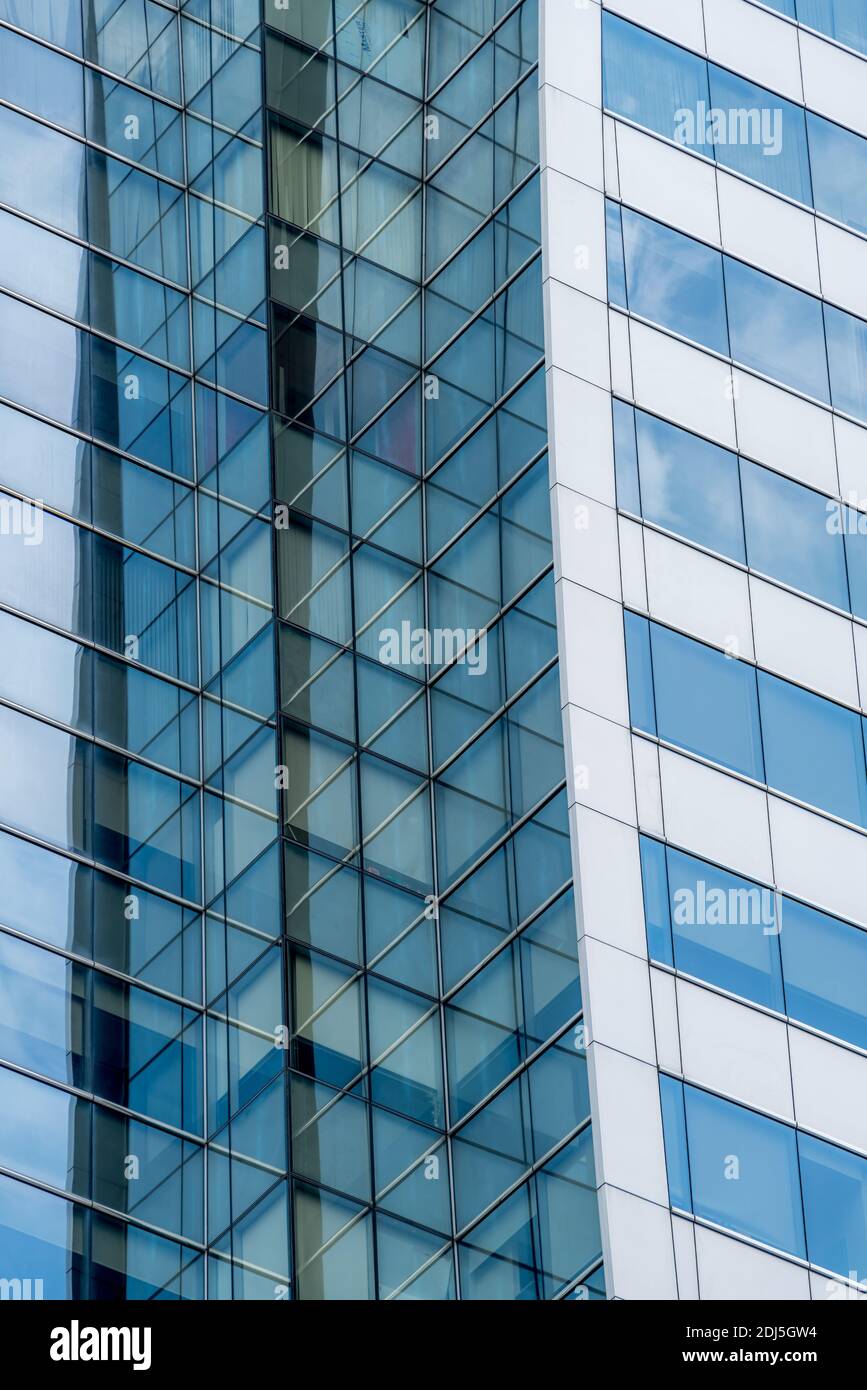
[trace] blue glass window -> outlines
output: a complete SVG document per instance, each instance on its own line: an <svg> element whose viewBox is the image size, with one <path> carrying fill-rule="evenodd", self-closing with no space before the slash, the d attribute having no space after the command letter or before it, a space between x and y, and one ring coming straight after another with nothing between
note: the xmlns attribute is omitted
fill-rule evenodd
<svg viewBox="0 0 867 1390"><path fill-rule="evenodd" d="M649 954L653 959L670 965L674 964L672 949L669 896L665 847L655 840L640 836L640 849L645 920Z"/></svg>
<svg viewBox="0 0 867 1390"><path fill-rule="evenodd" d="M630 311L663 325L682 335L723 354L729 353L721 257L719 253L684 235L649 219L622 209L628 303Z"/></svg>
<svg viewBox="0 0 867 1390"><path fill-rule="evenodd" d="M799 1133L798 1138L807 1232L808 1259L824 1268L845 1274L856 1272L856 1278L863 1279L867 1266L867 1160L809 1135Z"/></svg>
<svg viewBox="0 0 867 1390"><path fill-rule="evenodd" d="M639 466L642 513L646 519L692 539L708 548L742 562L745 557L737 458L729 451L637 410L635 416Z"/></svg>
<svg viewBox="0 0 867 1390"><path fill-rule="evenodd" d="M815 205L818 210L863 232L867 232L867 140L809 111L807 121Z"/></svg>
<svg viewBox="0 0 867 1390"><path fill-rule="evenodd" d="M867 421L867 322L826 303L824 310L831 384L831 396L834 408Z"/></svg>
<svg viewBox="0 0 867 1390"><path fill-rule="evenodd" d="M636 441L635 410L616 398L613 402L613 413L617 504L622 509L642 516Z"/></svg>
<svg viewBox="0 0 867 1390"><path fill-rule="evenodd" d="M623 308L627 308L627 297L621 209L619 204L608 201L606 205L606 239L607 257L608 295L610 302Z"/></svg>
<svg viewBox="0 0 867 1390"><path fill-rule="evenodd" d="M651 637L658 736L758 780L764 780L755 671L752 667L667 629L651 624Z"/></svg>
<svg viewBox="0 0 867 1390"><path fill-rule="evenodd" d="M723 69L710 64L709 75L715 153L718 161L765 185L806 204L812 204L812 195L804 109Z"/></svg>
<svg viewBox="0 0 867 1390"><path fill-rule="evenodd" d="M672 1205L686 1211L692 1211L692 1201L684 1103L684 1086L667 1075L661 1074L659 1079L664 1139L670 1201Z"/></svg>
<svg viewBox="0 0 867 1390"><path fill-rule="evenodd" d="M603 52L604 106L673 140L679 137L678 113L696 111L703 102L705 110L709 103L707 74L704 60L609 13L603 12Z"/></svg>
<svg viewBox="0 0 867 1390"><path fill-rule="evenodd" d="M795 1131L780 1123L692 1087L684 1086L684 1093L694 1214L803 1258L806 1254L799 1182Z"/></svg>
<svg viewBox="0 0 867 1390"><path fill-rule="evenodd" d="M850 599L852 612L861 618L867 618L867 514L859 510L843 506L839 513L845 532L845 545L848 573Z"/></svg>
<svg viewBox="0 0 867 1390"><path fill-rule="evenodd" d="M795 797L862 826L867 826L867 779L860 717L854 712L762 671L758 675L768 784Z"/></svg>
<svg viewBox="0 0 867 1390"><path fill-rule="evenodd" d="M861 52L867 52L867 17L862 0L796 0L798 20Z"/></svg>
<svg viewBox="0 0 867 1390"><path fill-rule="evenodd" d="M666 851L675 966L680 970L781 1012L784 1007L774 896L770 890L671 848Z"/></svg>
<svg viewBox="0 0 867 1390"><path fill-rule="evenodd" d="M725 273L732 355L735 359L787 385L826 402L830 401L821 301L726 256Z"/></svg>
<svg viewBox="0 0 867 1390"><path fill-rule="evenodd" d="M783 902L780 940L785 984L786 1003L789 1014L822 1031L843 1038L867 1050L867 932L787 898Z"/></svg>
<svg viewBox="0 0 867 1390"><path fill-rule="evenodd" d="M630 714L630 719L633 726L650 733L656 734L656 723L649 623L645 620L628 611L624 614Z"/></svg>
<svg viewBox="0 0 867 1390"><path fill-rule="evenodd" d="M757 465L743 461L741 467L743 503L749 565L794 587L844 609L849 606L843 539L830 527L827 499L819 493Z"/></svg>

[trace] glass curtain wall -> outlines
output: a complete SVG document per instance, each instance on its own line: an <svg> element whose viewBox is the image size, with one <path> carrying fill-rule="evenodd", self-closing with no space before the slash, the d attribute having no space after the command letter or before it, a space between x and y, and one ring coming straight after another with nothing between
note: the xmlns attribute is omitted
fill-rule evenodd
<svg viewBox="0 0 867 1390"><path fill-rule="evenodd" d="M287 5L265 0L272 398L278 590L291 1134L296 1297L307 1298L541 1299L603 1295L572 893L559 694L547 472L538 159L537 5L531 0L385 0Z"/></svg>
<svg viewBox="0 0 867 1390"><path fill-rule="evenodd" d="M0 313L0 622L4 652L0 682L0 1272L5 1279L40 1278L44 1298L273 1297L289 1278L279 866L271 545L260 0L0 0Z"/></svg>

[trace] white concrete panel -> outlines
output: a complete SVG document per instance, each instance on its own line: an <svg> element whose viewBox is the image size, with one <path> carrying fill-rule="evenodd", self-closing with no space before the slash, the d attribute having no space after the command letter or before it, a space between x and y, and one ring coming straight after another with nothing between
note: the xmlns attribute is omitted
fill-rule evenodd
<svg viewBox="0 0 867 1390"><path fill-rule="evenodd" d="M540 93L541 135L541 162L543 169L547 166L592 188L601 190L603 185L602 136L602 116L599 108L551 86L544 86Z"/></svg>
<svg viewBox="0 0 867 1390"><path fill-rule="evenodd" d="M677 998L683 1073L686 1080L782 1119L793 1120L792 1090L789 1069L786 1024L750 1007L683 980L677 980ZM739 930L735 927L708 930Z"/></svg>
<svg viewBox="0 0 867 1390"><path fill-rule="evenodd" d="M558 622L562 646L560 673L562 703L575 705L622 724L628 724L629 718L623 621L621 605L567 580L561 580L557 586Z"/></svg>
<svg viewBox="0 0 867 1390"><path fill-rule="evenodd" d="M832 417L830 413L746 372L735 371L735 399L739 447L744 454L808 485L835 493L837 480Z"/></svg>
<svg viewBox="0 0 867 1390"><path fill-rule="evenodd" d="M699 1298L694 1229L693 1223L681 1217L672 1216L672 1228L678 1289L678 1296L681 1301L693 1301Z"/></svg>
<svg viewBox="0 0 867 1390"><path fill-rule="evenodd" d="M715 170L711 164L630 126L617 121L617 151L621 195L624 202L655 218L703 240L718 244L720 233Z"/></svg>
<svg viewBox="0 0 867 1390"><path fill-rule="evenodd" d="M771 795L768 799L777 886L781 891L803 899L851 921L867 925L867 898L863 889L867 878L867 837Z"/></svg>
<svg viewBox="0 0 867 1390"><path fill-rule="evenodd" d="M823 296L850 312L867 319L867 241L820 218L816 223Z"/></svg>
<svg viewBox="0 0 867 1390"><path fill-rule="evenodd" d="M601 107L601 11L596 0L581 4L545 4L542 13L540 63L540 85L549 84L594 106Z"/></svg>
<svg viewBox="0 0 867 1390"><path fill-rule="evenodd" d="M804 1301L811 1299L808 1272L803 1268L732 1238L697 1224L695 1230L700 1295L702 1300L739 1301L787 1300Z"/></svg>
<svg viewBox="0 0 867 1390"><path fill-rule="evenodd" d="M722 243L725 251L757 266L771 274L817 294L821 293L814 216L753 185L720 170L718 177Z"/></svg>
<svg viewBox="0 0 867 1390"><path fill-rule="evenodd" d="M864 100L864 60L802 30L800 36L801 59L805 102L807 107L867 136L867 105Z"/></svg>
<svg viewBox="0 0 867 1390"><path fill-rule="evenodd" d="M610 377L608 347L608 313L606 305L596 298L581 293L555 280L549 280L546 284L545 303L547 327L548 359L551 365L561 368L599 387L610 390Z"/></svg>
<svg viewBox="0 0 867 1390"><path fill-rule="evenodd" d="M701 0L606 0L605 8L632 20L646 28L700 52L704 52L704 31Z"/></svg>
<svg viewBox="0 0 867 1390"><path fill-rule="evenodd" d="M611 402L607 392L555 368L548 372L548 409L551 480L612 507L615 503L615 480Z"/></svg>
<svg viewBox="0 0 867 1390"><path fill-rule="evenodd" d="M638 1196L667 1206L668 1199L657 1069L653 1066L592 1041L587 1055L592 1052L596 1094L595 1122L599 1125L599 1166L597 1182L621 1188Z"/></svg>
<svg viewBox="0 0 867 1390"><path fill-rule="evenodd" d="M631 362L630 323L628 316L613 309L609 309L609 331L611 370L611 382L612 392L630 401L633 396L633 386Z"/></svg>
<svg viewBox="0 0 867 1390"><path fill-rule="evenodd" d="M644 529L640 524L621 517L618 524L620 547L621 576L624 604L641 612L647 610L647 593L643 535Z"/></svg>
<svg viewBox="0 0 867 1390"><path fill-rule="evenodd" d="M630 737L628 729L569 705L565 725L566 733L567 775L570 800L635 825L635 802Z"/></svg>
<svg viewBox="0 0 867 1390"><path fill-rule="evenodd" d="M585 934L581 941L581 977L585 987L585 1016L589 1023L589 1034L592 1042L628 1055L655 1066L656 1057L649 975L647 962Z"/></svg>
<svg viewBox="0 0 867 1390"><path fill-rule="evenodd" d="M684 630L702 640L745 656L751 656L753 650L747 573L686 545L645 527L645 555L649 612L653 618Z"/></svg>
<svg viewBox="0 0 867 1390"><path fill-rule="evenodd" d="M789 1034L796 1121L799 1125L843 1146L867 1152L867 1058L794 1027L789 1027Z"/></svg>
<svg viewBox="0 0 867 1390"><path fill-rule="evenodd" d="M711 59L796 102L802 101L802 94L797 29L768 13L760 10L742 0L703 0L708 54Z"/></svg>
<svg viewBox="0 0 867 1390"><path fill-rule="evenodd" d="M590 928L595 938L638 956L647 955L638 838L634 828L584 807L576 807L572 820L574 845L578 848L575 857L576 896L579 902L579 934Z"/></svg>
<svg viewBox="0 0 867 1390"><path fill-rule="evenodd" d="M867 513L867 431L848 421L835 416L834 425L839 475L839 490L843 499L853 506ZM867 514L863 523L867 527Z"/></svg>
<svg viewBox="0 0 867 1390"><path fill-rule="evenodd" d="M659 836L664 834L658 752L658 745L633 734L632 741L635 775L637 814L639 827L643 832Z"/></svg>
<svg viewBox="0 0 867 1390"><path fill-rule="evenodd" d="M552 169L542 173L543 243L543 273L588 295L607 303L607 281L604 194Z"/></svg>
<svg viewBox="0 0 867 1390"><path fill-rule="evenodd" d="M751 576L750 583L757 661L761 666L844 703L858 705L858 696L852 626L850 621L811 602Z"/></svg>
<svg viewBox="0 0 867 1390"><path fill-rule="evenodd" d="M731 396L731 371L728 365L651 327L632 321L631 330L633 377L636 403L691 431L703 434L730 448L735 448L734 412Z"/></svg>
<svg viewBox="0 0 867 1390"><path fill-rule="evenodd" d="M652 966L650 970L654 1025L656 1041L657 1063L660 1069L676 1074L680 1073L682 1068L676 994L675 976Z"/></svg>
<svg viewBox="0 0 867 1390"><path fill-rule="evenodd" d="M558 484L552 490L551 497L554 510L554 541L555 573L615 599L620 599L620 575L616 512L591 498Z"/></svg>
<svg viewBox="0 0 867 1390"><path fill-rule="evenodd" d="M773 881L765 792L670 750L660 749L660 763L666 831L668 838L691 853L719 863L740 874L768 882Z"/></svg>
<svg viewBox="0 0 867 1390"><path fill-rule="evenodd" d="M670 1213L664 1208L619 1190L606 1188L601 1194L604 1215L606 1283L611 1295L619 1299L648 1301L677 1300L678 1294L673 1249Z"/></svg>

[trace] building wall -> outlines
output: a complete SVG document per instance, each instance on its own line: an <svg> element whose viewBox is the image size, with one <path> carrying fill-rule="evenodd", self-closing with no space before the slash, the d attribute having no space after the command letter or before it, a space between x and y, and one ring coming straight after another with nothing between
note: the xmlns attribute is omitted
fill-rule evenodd
<svg viewBox="0 0 867 1390"><path fill-rule="evenodd" d="M859 596L867 407L863 384L865 215L859 174L832 191L832 169L858 170L865 123L863 35L833 27L830 7L784 5L788 18L747 0L587 4L543 5L541 63L546 344L562 694L597 1175L609 1296L631 1298L857 1298L865 1275L865 1137L858 1118L867 1074L857 981L863 982L864 745L862 741L864 608ZM706 93L705 107L765 111L768 124L746 140L722 126L709 146L675 127ZM764 918L736 907L720 920L673 896L687 885L746 893L770 905Z"/></svg>

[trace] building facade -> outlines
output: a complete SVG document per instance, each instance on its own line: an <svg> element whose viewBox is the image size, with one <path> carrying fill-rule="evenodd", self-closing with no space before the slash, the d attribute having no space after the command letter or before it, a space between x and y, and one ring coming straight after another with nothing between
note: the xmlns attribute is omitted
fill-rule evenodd
<svg viewBox="0 0 867 1390"><path fill-rule="evenodd" d="M857 4L805 0L252 0L0 0L0 986L0 1297L84 1300L546 1300L857 1297L867 1278L867 912L860 886L867 818L867 453L867 96L867 25Z"/></svg>
<svg viewBox="0 0 867 1390"><path fill-rule="evenodd" d="M740 0L617 0L542 6L543 214L555 559L582 976L607 1286L611 1297L681 1299L858 1299L867 1287L867 1091L864 723L867 388L867 22L863 5L806 0L769 5Z"/></svg>

